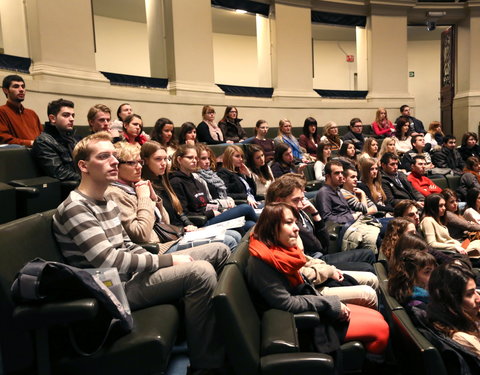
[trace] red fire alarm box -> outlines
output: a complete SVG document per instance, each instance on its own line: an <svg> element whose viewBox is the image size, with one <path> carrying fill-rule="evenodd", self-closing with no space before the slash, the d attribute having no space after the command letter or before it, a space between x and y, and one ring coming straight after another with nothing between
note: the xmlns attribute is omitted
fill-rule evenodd
<svg viewBox="0 0 480 375"><path fill-rule="evenodd" d="M354 62L354 55L346 55L346 61L349 62Z"/></svg>

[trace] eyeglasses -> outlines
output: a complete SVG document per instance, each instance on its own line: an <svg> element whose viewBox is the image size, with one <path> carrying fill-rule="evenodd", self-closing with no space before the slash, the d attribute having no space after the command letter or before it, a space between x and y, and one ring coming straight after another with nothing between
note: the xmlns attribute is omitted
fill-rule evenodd
<svg viewBox="0 0 480 375"><path fill-rule="evenodd" d="M124 164L130 167L136 167L137 165L144 166L144 160L128 161L124 161L119 159L119 164Z"/></svg>
<svg viewBox="0 0 480 375"><path fill-rule="evenodd" d="M237 111L236 110L233 110L229 111L229 113L237 113Z"/></svg>

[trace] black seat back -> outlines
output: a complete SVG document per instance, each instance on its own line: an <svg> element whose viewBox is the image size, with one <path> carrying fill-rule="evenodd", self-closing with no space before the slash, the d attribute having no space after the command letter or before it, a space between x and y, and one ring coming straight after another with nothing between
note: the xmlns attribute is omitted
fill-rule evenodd
<svg viewBox="0 0 480 375"><path fill-rule="evenodd" d="M29 333L11 319L14 306L10 293L10 288L17 273L27 262L36 257L40 257L48 260L63 261L54 238L51 227L53 210L44 214L36 214L7 223L0 226L0 340L5 372L21 371L33 367L34 355L33 344Z"/></svg>
<svg viewBox="0 0 480 375"><path fill-rule="evenodd" d="M392 312L393 326L393 346L399 358L397 358L406 371L412 371L417 374L432 375L448 375L440 354L438 351L416 328L405 310L396 310Z"/></svg>
<svg viewBox="0 0 480 375"><path fill-rule="evenodd" d="M243 276L239 268L236 264L227 264L224 268L218 282L213 298L216 316L224 337L229 361L237 374L249 374L254 375L259 372L260 361L259 357L260 349L260 321L252 302Z"/></svg>
<svg viewBox="0 0 480 375"><path fill-rule="evenodd" d="M40 172L30 154L30 151L26 148L7 148L5 149L0 149L0 182L8 182L13 180L31 178L41 176Z"/></svg>

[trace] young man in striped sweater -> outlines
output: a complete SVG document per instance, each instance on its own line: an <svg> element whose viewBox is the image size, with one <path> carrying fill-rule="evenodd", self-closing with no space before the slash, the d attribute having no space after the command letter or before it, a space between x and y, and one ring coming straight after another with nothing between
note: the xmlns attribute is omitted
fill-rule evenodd
<svg viewBox="0 0 480 375"><path fill-rule="evenodd" d="M105 132L99 132L86 137L77 144L73 153L74 161L81 173L81 183L58 208L54 216L54 232L63 254L69 263L78 267L116 267L125 286L126 295L133 310L157 304L168 303L180 299L184 300L187 337L192 368L191 373L204 374L213 373L223 365L224 353L219 339L215 331L215 320L212 303L210 298L217 282L216 270L222 267L229 254L229 248L223 243L210 244L166 255L152 254L132 242L121 225L119 209L113 201L104 199L104 194L109 184L117 179L119 162L109 134Z"/></svg>

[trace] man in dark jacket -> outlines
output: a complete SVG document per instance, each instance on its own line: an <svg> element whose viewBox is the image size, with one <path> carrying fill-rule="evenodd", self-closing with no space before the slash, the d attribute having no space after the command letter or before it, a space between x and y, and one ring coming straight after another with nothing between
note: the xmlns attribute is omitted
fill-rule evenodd
<svg viewBox="0 0 480 375"><path fill-rule="evenodd" d="M395 123L398 123L397 122L400 117L406 117L409 119L411 132L413 133L417 133L426 134L426 131L424 127L423 122L416 118L410 115L410 107L407 105L402 105L400 108L401 115L396 119Z"/></svg>
<svg viewBox="0 0 480 375"><path fill-rule="evenodd" d="M425 157L425 163L426 170L433 168L433 166L430 155L425 144L424 134L415 134L411 138L412 149L404 154L402 158L401 163L402 168L408 171L411 171L411 166L413 162L414 157L418 155ZM430 146L427 147L430 148Z"/></svg>
<svg viewBox="0 0 480 375"><path fill-rule="evenodd" d="M80 176L74 165L72 157L72 152L78 140L74 135L74 104L70 100L59 99L49 103L47 110L49 121L45 124L44 131L38 136L34 142L32 150L32 155L43 172L49 176L64 181L80 181Z"/></svg>
<svg viewBox="0 0 480 375"><path fill-rule="evenodd" d="M350 130L342 137L343 141L349 140L353 142L357 151L360 152L362 151L365 140L365 139L362 133L363 127L362 121L358 118L353 118L350 122Z"/></svg>
<svg viewBox="0 0 480 375"><path fill-rule="evenodd" d="M456 148L456 138L452 135L448 135L444 137L442 148L441 150L434 153L432 157L432 161L437 168L449 168L456 174L463 174L463 169L465 164L460 154Z"/></svg>
<svg viewBox="0 0 480 375"><path fill-rule="evenodd" d="M393 207L400 201L406 199L416 201L423 207L424 196L414 189L403 173L398 172L398 156L392 153L387 152L381 157L382 179L382 187L386 195L386 201L391 203Z"/></svg>

